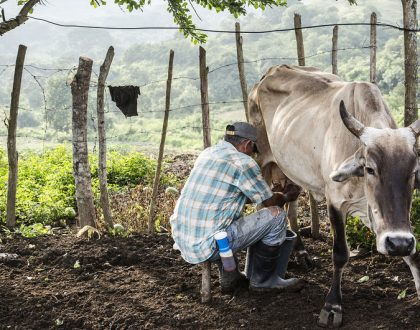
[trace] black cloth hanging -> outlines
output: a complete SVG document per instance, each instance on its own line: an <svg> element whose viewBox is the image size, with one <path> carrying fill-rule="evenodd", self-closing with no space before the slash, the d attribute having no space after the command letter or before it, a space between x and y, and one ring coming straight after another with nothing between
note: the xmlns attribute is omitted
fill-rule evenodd
<svg viewBox="0 0 420 330"><path fill-rule="evenodd" d="M138 86L133 86L108 86L111 96L112 101L116 102L116 105L122 112L126 117L136 116L138 115L137 110L137 99L140 94L140 90Z"/></svg>

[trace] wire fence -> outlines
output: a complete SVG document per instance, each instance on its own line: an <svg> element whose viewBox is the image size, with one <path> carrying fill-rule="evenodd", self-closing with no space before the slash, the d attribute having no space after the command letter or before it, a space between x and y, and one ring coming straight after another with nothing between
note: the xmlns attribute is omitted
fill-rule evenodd
<svg viewBox="0 0 420 330"><path fill-rule="evenodd" d="M25 71L31 78L41 91L42 105L41 109L44 113L42 128L43 134L18 134L16 138L25 139L32 139L42 141L50 141L54 135L51 131L51 116L60 112L67 112L70 121L70 105L57 108L49 106L46 94L45 82L52 77L59 74L65 74L64 83L68 86L69 82L77 68L76 66L66 67L45 67L33 64L25 64ZM219 65L214 64L208 65L207 71L211 79L212 74L221 70L229 69L237 71L238 64L251 65L258 63L265 62L292 61L297 62L299 57L264 57L255 59L247 59L240 63L236 61ZM205 105L243 105L244 101L236 99L229 99L225 100L216 100L206 103L195 103L183 105L179 104L171 107L168 111L175 112L182 111L188 109L200 109ZM114 134L112 130L106 140L120 140L137 135L151 136L161 134L161 129L133 129L130 118L130 125L127 132L123 134ZM202 132L202 127L189 125L189 126L170 127L168 134L191 131L198 135ZM167 77L162 78L150 81L139 82L137 85L142 88L143 93L147 93L147 89L167 82ZM303 27L300 29L307 29L336 26L371 26L371 23L343 23L341 24L328 24L308 26ZM91 111L89 115L94 142L95 147L98 139L96 129L96 112ZM372 46L366 45L364 40L361 45L357 47L347 47L335 49L338 52L344 52L358 50L370 50ZM287 28L285 29L280 29L261 31L241 31L241 34L256 34L278 32L292 31L296 28ZM306 55L304 59L310 59L315 57L333 54L333 50L325 49L325 50ZM140 110L138 113L141 117L150 114L156 114L165 112L164 108L156 108L149 110ZM69 25L64 25L32 17L30 18L43 21L48 23L66 27L124 29L123 28L101 27L93 27ZM200 76L181 76L172 77L172 81L181 81L185 80L194 82L199 80ZM116 108L111 106L106 92L105 113L121 113ZM0 77L5 74L8 70L14 68L15 64L0 64ZM378 23L377 26L391 28L403 31L404 29L398 26L387 24ZM97 87L98 81L98 75L93 69L93 74L95 78L91 80L90 87ZM203 32L234 33L236 31L197 29ZM224 111L218 111L212 110L211 115L224 117ZM9 105L0 105L0 109L3 109L5 118L7 117L7 109L9 109ZM19 110L31 112L36 110L25 107L19 107ZM212 127L212 131L223 132L219 127ZM61 138L61 142L66 141L71 142L70 138ZM8 134L0 134L0 137L6 137ZM135 29L148 29L146 28L132 28ZM259 73L260 77L265 71ZM409 30L417 32L420 30Z"/></svg>

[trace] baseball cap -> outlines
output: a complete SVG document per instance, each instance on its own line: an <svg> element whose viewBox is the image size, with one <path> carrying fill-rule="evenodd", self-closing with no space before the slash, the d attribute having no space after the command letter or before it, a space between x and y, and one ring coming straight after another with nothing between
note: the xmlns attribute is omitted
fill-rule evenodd
<svg viewBox="0 0 420 330"><path fill-rule="evenodd" d="M241 137L252 141L255 142L257 141L257 131L255 127L254 127L250 124L246 122L236 122L234 123L226 126L226 130L225 134L228 135L232 135Z"/></svg>

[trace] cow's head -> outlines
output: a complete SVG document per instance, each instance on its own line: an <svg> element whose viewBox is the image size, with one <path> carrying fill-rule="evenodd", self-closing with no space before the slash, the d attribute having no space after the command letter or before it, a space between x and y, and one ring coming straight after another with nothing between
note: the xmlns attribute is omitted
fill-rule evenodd
<svg viewBox="0 0 420 330"><path fill-rule="evenodd" d="M407 256L415 253L416 247L416 241L411 229L409 217L413 187L420 187L420 178L418 161L416 149L416 140L420 132L420 121L417 121L408 127L396 129L387 128L381 129L366 127L351 115L346 109L343 100L340 104L340 113L343 123L351 133L360 139L363 145L355 154L340 165L338 169L331 174L332 180L341 182L355 176L364 177L364 188L368 206L368 215L372 228L376 234L377 248L380 253L397 256Z"/></svg>

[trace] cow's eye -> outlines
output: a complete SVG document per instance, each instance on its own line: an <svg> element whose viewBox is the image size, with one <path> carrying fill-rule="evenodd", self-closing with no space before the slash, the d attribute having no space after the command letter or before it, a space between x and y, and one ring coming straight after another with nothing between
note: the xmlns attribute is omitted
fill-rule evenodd
<svg viewBox="0 0 420 330"><path fill-rule="evenodd" d="M372 168L368 167L366 167L366 172L370 175L374 175L375 173L375 172Z"/></svg>

